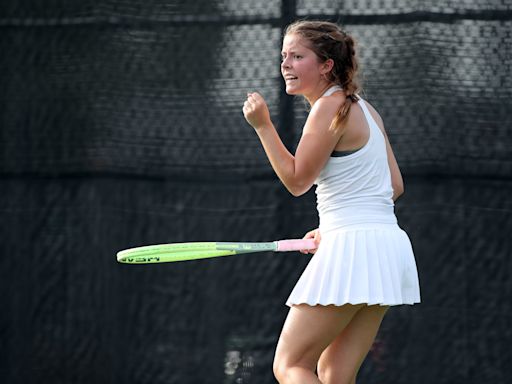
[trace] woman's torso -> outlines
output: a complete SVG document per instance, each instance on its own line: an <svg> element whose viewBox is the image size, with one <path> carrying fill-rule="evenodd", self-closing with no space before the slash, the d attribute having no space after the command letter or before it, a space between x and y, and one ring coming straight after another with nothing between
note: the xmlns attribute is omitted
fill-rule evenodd
<svg viewBox="0 0 512 384"><path fill-rule="evenodd" d="M360 99L357 103L353 103L351 108L360 108L361 118L356 123L360 124L359 140L355 133L353 143L358 141L363 146L358 149L345 152L338 151L351 140L341 140L336 149L318 176L316 181L317 207L320 219L320 229L324 231L348 225L362 223L396 223L396 218L394 214L393 192L391 184L391 177L387 158L385 137L369 110L364 100Z"/></svg>

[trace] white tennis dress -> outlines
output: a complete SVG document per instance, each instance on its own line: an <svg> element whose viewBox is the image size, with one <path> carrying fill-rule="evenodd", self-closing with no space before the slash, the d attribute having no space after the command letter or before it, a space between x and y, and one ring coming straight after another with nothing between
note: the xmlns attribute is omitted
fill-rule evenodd
<svg viewBox="0 0 512 384"><path fill-rule="evenodd" d="M317 206L320 222L321 241L318 249L310 261L290 295L286 304L290 306L303 303L311 305L330 305L357 304L361 303L387 305L413 304L420 302L420 291L416 264L411 244L407 235L397 224L392 197L393 193L384 135L371 115L364 101L361 99L351 107L360 106L368 122L370 134L367 143L360 149L348 155L340 157L331 156L316 181ZM329 95L342 88L336 86L329 89L323 96Z"/></svg>

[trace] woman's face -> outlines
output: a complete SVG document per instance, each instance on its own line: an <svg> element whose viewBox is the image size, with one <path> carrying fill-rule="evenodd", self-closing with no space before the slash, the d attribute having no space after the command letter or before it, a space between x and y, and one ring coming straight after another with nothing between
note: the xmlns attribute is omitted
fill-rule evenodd
<svg viewBox="0 0 512 384"><path fill-rule="evenodd" d="M323 74L324 65L319 60L316 54L307 46L307 40L296 34L289 34L284 37L281 55L282 55L281 72L286 84L286 93L293 95L301 94L307 97L312 95L325 85L325 78Z"/></svg>

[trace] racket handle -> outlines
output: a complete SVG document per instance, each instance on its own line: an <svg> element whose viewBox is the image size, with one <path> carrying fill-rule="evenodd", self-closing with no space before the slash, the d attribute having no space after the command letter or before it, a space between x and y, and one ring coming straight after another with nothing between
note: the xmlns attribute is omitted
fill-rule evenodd
<svg viewBox="0 0 512 384"><path fill-rule="evenodd" d="M304 250L310 250L318 248L314 240L315 239L293 239L291 240L283 240L277 241L277 252L295 251Z"/></svg>

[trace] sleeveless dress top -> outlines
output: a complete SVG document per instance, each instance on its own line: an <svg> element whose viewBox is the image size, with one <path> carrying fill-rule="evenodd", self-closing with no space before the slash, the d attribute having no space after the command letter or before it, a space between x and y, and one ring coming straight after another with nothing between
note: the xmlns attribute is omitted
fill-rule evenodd
<svg viewBox="0 0 512 384"><path fill-rule="evenodd" d="M363 100L359 99L357 103L364 113L369 127L369 137L367 143L360 149L345 156L331 156L315 182L316 186L317 205L320 221L320 230L323 232L350 224L374 222L379 223L396 223L396 218L394 214L393 191L389 166L387 161L386 142L383 134L371 115ZM342 88L332 87L323 96L329 95Z"/></svg>
<svg viewBox="0 0 512 384"><path fill-rule="evenodd" d="M351 108L361 107L369 128L369 139L363 147L346 155L338 153L332 155L315 181L321 238L319 246L291 293L286 303L289 307L297 304L320 305L369 304L389 305L412 304L420 302L419 282L413 250L407 234L399 227L394 212L393 193L384 135L372 117L364 101L360 98ZM327 96L342 88L336 86L329 89L323 96Z"/></svg>

